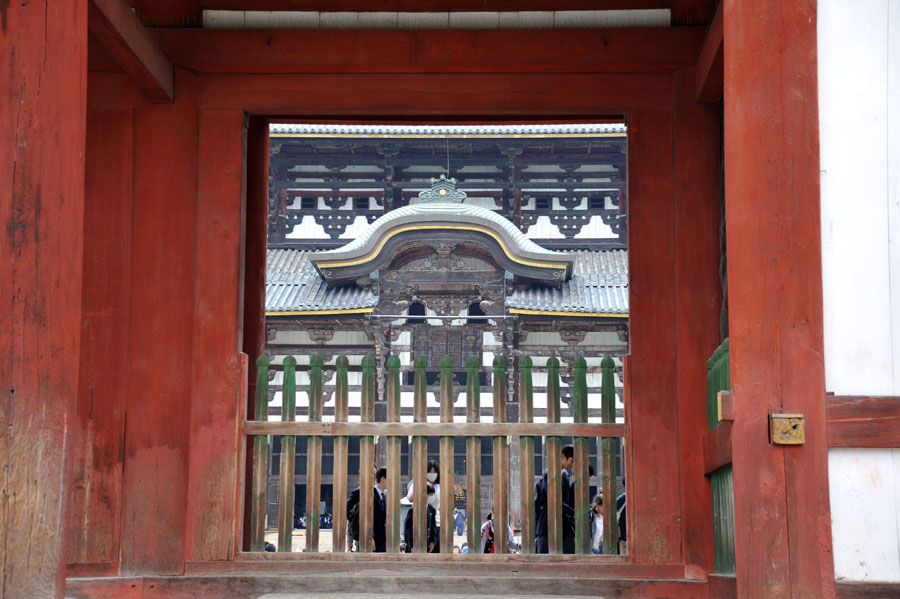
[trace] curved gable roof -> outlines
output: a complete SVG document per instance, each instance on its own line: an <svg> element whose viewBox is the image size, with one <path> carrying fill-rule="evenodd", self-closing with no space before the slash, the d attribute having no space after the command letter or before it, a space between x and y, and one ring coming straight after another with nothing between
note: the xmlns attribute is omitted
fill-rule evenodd
<svg viewBox="0 0 900 599"><path fill-rule="evenodd" d="M341 248L316 253L309 258L323 278L330 283L345 281L379 270L389 261L392 251L407 240L449 240L476 241L489 246L500 264L515 275L531 280L557 285L571 276L574 259L571 255L545 249L530 240L508 219L490 210L477 206L451 202L428 201L399 208L388 213L371 223L357 238Z"/></svg>

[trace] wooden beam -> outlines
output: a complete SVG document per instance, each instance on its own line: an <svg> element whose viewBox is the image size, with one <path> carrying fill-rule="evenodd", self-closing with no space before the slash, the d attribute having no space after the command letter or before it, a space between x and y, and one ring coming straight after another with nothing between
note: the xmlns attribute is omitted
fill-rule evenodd
<svg viewBox="0 0 900 599"><path fill-rule="evenodd" d="M698 103L713 102L721 100L723 96L724 70L724 24L722 3L720 3L713 20L708 29L707 34L698 58L695 72L696 82L696 95Z"/></svg>
<svg viewBox="0 0 900 599"><path fill-rule="evenodd" d="M174 101L174 68L133 12L123 0L89 0L89 30L105 48L117 64L132 77L135 83L152 103L170 103Z"/></svg>
<svg viewBox="0 0 900 599"><path fill-rule="evenodd" d="M849 447L882 448L900 447L900 396L880 397L826 396L825 405L827 424L827 438L829 447Z"/></svg>
<svg viewBox="0 0 900 599"><path fill-rule="evenodd" d="M625 73L672 71L692 66L696 63L706 31L700 27L665 28L545 30L262 30L158 29L159 43L175 65L204 73L530 73L555 72Z"/></svg>
<svg viewBox="0 0 900 599"><path fill-rule="evenodd" d="M519 74L515 73L501 74L337 74L201 75L200 109L241 109L259 114L276 115L291 114L298 118L328 115L332 118L349 115L396 116L407 119L419 117L425 120L453 116L474 116L481 119L519 119L539 113L546 118L568 119L587 116L593 119L624 114L626 109L667 108L672 101L672 76L666 73L614 74Z"/></svg>
<svg viewBox="0 0 900 599"><path fill-rule="evenodd" d="M726 421L702 436L704 474L708 475L722 467L730 464L732 460L731 451L731 442L733 423L729 421Z"/></svg>
<svg viewBox="0 0 900 599"><path fill-rule="evenodd" d="M259 435L376 436L476 436L548 436L624 437L625 424L573 423L504 423L456 422L452 423L418 422L409 423L379 422L272 422L245 421L244 426L244 435Z"/></svg>

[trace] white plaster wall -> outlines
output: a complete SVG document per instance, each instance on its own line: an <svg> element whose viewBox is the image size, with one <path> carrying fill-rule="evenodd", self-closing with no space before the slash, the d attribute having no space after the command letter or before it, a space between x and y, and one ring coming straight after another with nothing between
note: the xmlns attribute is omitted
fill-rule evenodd
<svg viewBox="0 0 900 599"><path fill-rule="evenodd" d="M821 177L821 206L826 390L843 395L900 395L900 0L818 0L818 65ZM830 449L829 470L835 574L838 579L900 581L900 449Z"/></svg>
<svg viewBox="0 0 900 599"><path fill-rule="evenodd" d="M820 0L818 4L818 66L820 133L823 284L826 390L849 395L900 395L900 0Z"/></svg>
<svg viewBox="0 0 900 599"><path fill-rule="evenodd" d="M829 481L832 511L832 524L835 572L836 579L900 582L900 460L900 449L884 449L837 448L829 450Z"/></svg>

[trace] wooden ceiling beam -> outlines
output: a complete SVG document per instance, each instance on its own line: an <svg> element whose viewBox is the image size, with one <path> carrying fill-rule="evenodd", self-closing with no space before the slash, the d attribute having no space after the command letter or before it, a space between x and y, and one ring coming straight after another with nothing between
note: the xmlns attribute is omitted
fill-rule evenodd
<svg viewBox="0 0 900 599"><path fill-rule="evenodd" d="M642 29L556 30L266 30L166 29L157 30L161 46L174 64L204 73L576 73L634 73L669 72L695 65L707 30L701 27Z"/></svg>
<svg viewBox="0 0 900 599"><path fill-rule="evenodd" d="M696 95L698 103L713 102L723 99L724 67L724 26L722 5L720 4L710 25L698 59L695 71L696 81Z"/></svg>
<svg viewBox="0 0 900 599"><path fill-rule="evenodd" d="M152 103L171 103L174 99L174 68L132 10L123 0L89 0L89 30L102 45L111 57L133 80Z"/></svg>

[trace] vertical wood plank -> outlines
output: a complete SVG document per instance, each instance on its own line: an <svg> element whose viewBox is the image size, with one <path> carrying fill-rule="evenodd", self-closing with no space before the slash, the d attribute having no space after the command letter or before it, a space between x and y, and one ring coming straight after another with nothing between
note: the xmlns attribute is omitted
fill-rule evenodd
<svg viewBox="0 0 900 599"><path fill-rule="evenodd" d="M374 505L373 497L375 446L373 436L365 436L360 439L360 466L359 479L360 483L359 506L359 551L364 553L373 551L373 535ZM374 422L375 398L376 391L375 370L375 360L373 356L367 355L362 359L361 422Z"/></svg>
<svg viewBox="0 0 900 599"><path fill-rule="evenodd" d="M629 530L629 552L637 563L674 563L682 560L681 476L679 452L672 449L679 447L678 406L672 398L677 386L676 294L674 208L673 113L671 109L633 110L629 112L628 173L630 310L629 329L631 379L627 426L630 431L628 446L636 478L628 489L628 514L634 524ZM692 484L706 484L701 480Z"/></svg>
<svg viewBox="0 0 900 599"><path fill-rule="evenodd" d="M266 117L250 116L247 138L247 171L245 221L245 241L243 255L243 293L242 348L248 359L248 364L253 364L264 351L265 341L265 285L268 197L269 146L268 139L268 121ZM249 536L242 533L250 530L250 509L238 510L242 517L243 527L236 527L236 545L245 550L249 550ZM252 413L255 394L255 381L251 377L248 388L244 389L246 405L241 406L241 416ZM248 448L243 466L243 476L248 482L252 477L253 450ZM248 507L251 503L252 484L243 484L243 503ZM243 443L248 444L251 439L244 438Z"/></svg>
<svg viewBox="0 0 900 599"><path fill-rule="evenodd" d="M480 546L481 490L481 439L477 437L467 437L466 479L467 483L467 511L466 515L467 531L467 541L469 548L469 554L476 555ZM466 421L470 423L480 423L480 384L479 377L481 365L481 361L478 357L470 356L467 360L467 390Z"/></svg>
<svg viewBox="0 0 900 599"><path fill-rule="evenodd" d="M78 393L77 373L82 329L82 269L87 46L86 0L67 2L2 2L0 40L0 170L0 238L4 252L0 267L0 379L3 385L0 403L0 470L4 479L0 496L0 594L10 599L64 596L67 521Z"/></svg>
<svg viewBox="0 0 900 599"><path fill-rule="evenodd" d="M590 554L590 536L589 502L589 454L587 437L575 437L574 442L574 464L573 468L575 499L574 507L575 513L575 554ZM588 413L586 375L586 362L583 357L579 357L574 360L573 413L575 423L586 423Z"/></svg>
<svg viewBox="0 0 900 599"><path fill-rule="evenodd" d="M563 544L561 478L561 438L556 436L548 436L546 440L547 462L547 515L548 545L549 553L556 554L563 552ZM559 362L557 358L552 357L547 360L548 377L546 390L547 396L547 423L560 423L560 395Z"/></svg>
<svg viewBox="0 0 900 599"><path fill-rule="evenodd" d="M334 440L333 499L333 518L332 522L333 552L339 553L345 551L346 541L347 517L346 500L348 496L348 436L336 436ZM347 357L342 355L336 359L335 402L334 422L347 422L349 414L348 377L348 369L349 361Z"/></svg>
<svg viewBox="0 0 900 599"><path fill-rule="evenodd" d="M707 423L705 405L698 400L705 390L704 370L695 366L704 362L719 342L719 325L711 315L721 312L721 284L718 277L721 179L721 103L698 104L693 91L696 79L693 70L686 69L673 74L675 93L674 135L676 288L677 391L682 510L682 528L684 563L708 571L713 569L713 537L708 518L712 508L709 488L703 481L702 437L696 433ZM720 3L719 19L724 8Z"/></svg>
<svg viewBox="0 0 900 599"><path fill-rule="evenodd" d="M400 514L400 500L403 496L401 481L401 438L392 436L387 439L387 479L386 542L386 552L391 553L398 553L400 545L400 532L402 524ZM387 360L388 373L387 392L387 422L400 422L401 409L400 386L400 360L398 356L391 355Z"/></svg>
<svg viewBox="0 0 900 599"><path fill-rule="evenodd" d="M197 77L181 68L175 73L178 96L173 105L153 105L140 96L136 98L135 130L134 215L133 272L141 274L141 284L132 286L130 315L131 341L128 358L129 378L123 477L123 521L120 575L182 574L186 544L191 428L192 337L195 315L197 237L198 143ZM160 301L160 298L179 298L175 301Z"/></svg>
<svg viewBox="0 0 900 599"><path fill-rule="evenodd" d="M413 553L427 553L427 517L426 498L427 438L422 436L413 436L413 443L413 511ZM426 375L427 359L423 356L416 356L414 363L415 370L414 387L414 422L427 422L426 395Z"/></svg>
<svg viewBox="0 0 900 599"><path fill-rule="evenodd" d="M120 459L95 459L99 456L121 456L123 452L128 368L109 368L127 354L129 343L128 319L132 276L131 255L133 208L133 141L134 105L126 109L88 109L87 120L84 227L84 279L92 283L83 286L82 297L83 312L79 375L76 445L74 449L73 484L68 521L68 563L117 562L119 553L123 465Z"/></svg>
<svg viewBox="0 0 900 599"><path fill-rule="evenodd" d="M319 527L321 492L321 474L322 438L318 436L309 436L307 444L307 485L306 508L306 552L318 552L319 546ZM322 358L318 355L311 355L309 372L310 382L308 393L309 414L308 421L313 422L322 422Z"/></svg>
<svg viewBox="0 0 900 599"><path fill-rule="evenodd" d="M534 478L534 436L524 436L520 438L521 504L520 510L522 527L521 538L521 552L527 554L534 553L535 547ZM521 356L519 360L520 381L519 386L519 399L520 423L533 423L533 398L532 359L528 356Z"/></svg>
<svg viewBox="0 0 900 599"><path fill-rule="evenodd" d="M253 464L251 485L253 490L251 494L250 551L264 551L266 520L266 501L268 466L268 435L255 435L253 439ZM256 393L254 407L253 420L262 422L267 421L268 391L268 371L270 362L267 356L261 355L257 360Z"/></svg>
<svg viewBox="0 0 900 599"><path fill-rule="evenodd" d="M237 484L238 422L241 373L240 359L242 314L240 289L244 222L245 115L242 110L200 111L199 118L196 263L192 353L189 474L186 539L186 560L228 560L233 554L232 530L236 512L234 488Z"/></svg>
<svg viewBox="0 0 900 599"><path fill-rule="evenodd" d="M508 553L508 521L509 507L508 503L509 467L509 450L507 436L494 436L493 441L493 463L494 497L493 513L495 554L503 555ZM493 366L493 417L495 423L506 422L507 384L506 357L497 355L494 359Z"/></svg>
<svg viewBox="0 0 900 599"><path fill-rule="evenodd" d="M454 444L455 438L451 436L441 436L440 441L440 501L441 513L440 546L443 553L452 554L454 529L453 515L454 499ZM440 422L453 422L453 359L449 356L443 356L441 362Z"/></svg>
<svg viewBox="0 0 900 599"><path fill-rule="evenodd" d="M287 552L292 552L292 538L294 515L294 477L296 454L296 438L292 435L282 435L281 440L280 471L279 480L278 531L278 551ZM283 361L282 422L294 422L296 417L296 359L292 356L287 356Z"/></svg>
<svg viewBox="0 0 900 599"><path fill-rule="evenodd" d="M616 456L617 438L602 438L602 484L604 503L603 507L604 523L603 541L605 554L618 554L618 529L616 505ZM614 379L615 363L611 357L607 356L601 361L602 376L601 383L602 397L601 401L602 423L615 423L615 386Z"/></svg>

